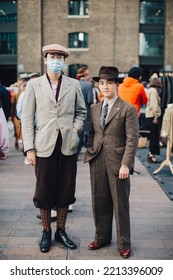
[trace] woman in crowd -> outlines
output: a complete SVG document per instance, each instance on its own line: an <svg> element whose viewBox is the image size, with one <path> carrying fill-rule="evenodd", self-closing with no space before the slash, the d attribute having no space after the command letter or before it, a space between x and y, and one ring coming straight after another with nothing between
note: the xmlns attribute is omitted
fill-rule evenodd
<svg viewBox="0 0 173 280"><path fill-rule="evenodd" d="M160 148L159 144L160 138L160 119L161 113L160 102L159 91L160 91L162 87L162 83L161 82L158 78L155 78L150 81L149 85L149 89L147 91L148 98L148 102L146 108L146 116L150 131L149 140L149 151L147 159L149 163L159 163L161 162L157 159L156 159L155 155L160 155Z"/></svg>
<svg viewBox="0 0 173 280"><path fill-rule="evenodd" d="M2 108L1 101L0 104L0 160L5 160L7 157L7 155L9 151L9 139L8 128L4 112Z"/></svg>

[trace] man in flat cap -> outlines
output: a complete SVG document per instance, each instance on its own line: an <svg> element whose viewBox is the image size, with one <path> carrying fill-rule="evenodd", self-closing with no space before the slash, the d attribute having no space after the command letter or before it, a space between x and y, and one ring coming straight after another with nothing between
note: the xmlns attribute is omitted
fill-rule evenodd
<svg viewBox="0 0 173 280"><path fill-rule="evenodd" d="M115 215L117 235L117 244L120 255L124 258L128 258L131 253L130 230L129 200L130 188L130 170L133 166L138 142L138 116L135 107L119 98L118 93L118 85L119 81L117 68L112 66L101 66L98 77L93 77L94 81L98 82L99 88L103 95L103 102L95 105L91 106L91 129L89 135L89 147L86 152L84 162L89 162L90 166L91 187L92 195L92 203L95 226L95 240L88 245L88 250L97 250L111 243L112 235L112 227L113 215Z"/></svg>
<svg viewBox="0 0 173 280"><path fill-rule="evenodd" d="M76 245L68 236L65 230L66 219L69 205L75 203L75 188L77 168L77 149L79 141L78 134L82 131L86 117L86 110L83 96L78 80L67 77L63 73L64 61L69 55L69 51L63 46L56 44L52 44L43 47L44 62L47 67L46 73L42 76L29 81L27 85L23 105L22 116L21 116L24 147L29 163L35 166L36 180L36 188L33 200L35 207L40 209L43 226L43 231L40 243L40 249L42 253L48 252L51 245L51 209L56 209L57 213L57 228L55 234L55 241L59 242L70 249L76 249Z"/></svg>

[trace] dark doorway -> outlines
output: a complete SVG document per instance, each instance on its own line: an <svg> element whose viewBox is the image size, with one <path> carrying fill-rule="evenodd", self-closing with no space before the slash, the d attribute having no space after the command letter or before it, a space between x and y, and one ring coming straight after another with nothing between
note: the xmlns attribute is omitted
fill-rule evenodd
<svg viewBox="0 0 173 280"><path fill-rule="evenodd" d="M143 69L144 71L142 79L144 81L149 81L150 78L153 73L155 73L159 74L160 71L164 69L163 68L162 65L140 65Z"/></svg>
<svg viewBox="0 0 173 280"><path fill-rule="evenodd" d="M17 81L17 66L15 65L1 65L0 68L0 81L3 86L9 87L9 86Z"/></svg>

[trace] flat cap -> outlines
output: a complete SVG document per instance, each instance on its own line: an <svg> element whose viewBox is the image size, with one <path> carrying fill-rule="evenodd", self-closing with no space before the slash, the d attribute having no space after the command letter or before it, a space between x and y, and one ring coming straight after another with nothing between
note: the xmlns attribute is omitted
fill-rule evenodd
<svg viewBox="0 0 173 280"><path fill-rule="evenodd" d="M39 77L39 73L37 72L33 72L30 74L29 75L30 78L36 77Z"/></svg>
<svg viewBox="0 0 173 280"><path fill-rule="evenodd" d="M50 45L43 46L42 50L44 54L45 57L45 54L50 52L55 53L61 54L65 56L66 57L67 57L71 54L70 53L67 48L64 47L58 44L48 44Z"/></svg>
<svg viewBox="0 0 173 280"><path fill-rule="evenodd" d="M87 70L88 73L88 67L86 66L79 68L77 72L77 74L80 78L81 77L85 76Z"/></svg>

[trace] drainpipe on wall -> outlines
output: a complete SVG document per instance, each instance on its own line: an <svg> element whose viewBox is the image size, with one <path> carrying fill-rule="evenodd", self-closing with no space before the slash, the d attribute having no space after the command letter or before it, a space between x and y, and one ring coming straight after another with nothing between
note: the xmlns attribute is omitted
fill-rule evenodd
<svg viewBox="0 0 173 280"><path fill-rule="evenodd" d="M39 57L41 57L40 62L41 75L43 75L43 65L42 54L43 38L43 4L44 0L40 0L40 31L41 35L40 42L40 52L41 56Z"/></svg>
<svg viewBox="0 0 173 280"><path fill-rule="evenodd" d="M114 13L113 24L114 28L113 33L113 62L112 60L113 64L112 62L113 66L115 63L115 58L116 50L115 52L116 44L116 4L117 0L114 0Z"/></svg>

